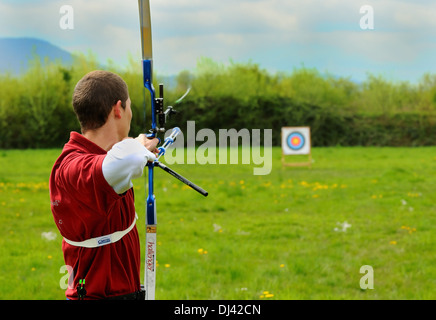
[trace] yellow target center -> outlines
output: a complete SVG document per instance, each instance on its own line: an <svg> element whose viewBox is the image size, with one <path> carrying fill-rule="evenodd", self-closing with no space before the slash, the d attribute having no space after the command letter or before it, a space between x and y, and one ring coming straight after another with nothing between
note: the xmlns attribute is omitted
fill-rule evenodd
<svg viewBox="0 0 436 320"><path fill-rule="evenodd" d="M294 137L293 139L292 137L292 144L294 145L298 145L300 143L300 139L298 137Z"/></svg>

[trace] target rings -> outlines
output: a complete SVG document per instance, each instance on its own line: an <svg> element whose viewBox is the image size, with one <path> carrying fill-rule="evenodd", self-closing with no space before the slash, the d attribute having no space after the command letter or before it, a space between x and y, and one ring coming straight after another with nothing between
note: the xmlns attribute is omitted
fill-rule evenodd
<svg viewBox="0 0 436 320"><path fill-rule="evenodd" d="M297 151L303 148L305 144L305 138L301 133L297 132L293 132L289 134L287 138L287 144L289 148L295 151Z"/></svg>

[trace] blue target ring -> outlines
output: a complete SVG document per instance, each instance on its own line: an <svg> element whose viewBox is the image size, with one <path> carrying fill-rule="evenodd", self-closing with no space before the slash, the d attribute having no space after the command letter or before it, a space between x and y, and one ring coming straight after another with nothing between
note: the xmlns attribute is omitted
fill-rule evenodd
<svg viewBox="0 0 436 320"><path fill-rule="evenodd" d="M297 132L293 132L288 136L287 141L287 143L288 147L294 151L297 151L303 148L305 144L305 138L301 133Z"/></svg>

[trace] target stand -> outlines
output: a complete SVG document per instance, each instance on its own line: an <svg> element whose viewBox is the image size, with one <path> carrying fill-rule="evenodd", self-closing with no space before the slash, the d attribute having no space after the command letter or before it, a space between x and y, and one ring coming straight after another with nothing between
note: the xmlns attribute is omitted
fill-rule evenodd
<svg viewBox="0 0 436 320"><path fill-rule="evenodd" d="M311 146L310 127L282 127L281 135L282 143L282 165L285 166L294 167L311 166L312 162L311 150ZM307 161L293 162L286 162L285 159L286 156L297 156L306 156L308 157Z"/></svg>

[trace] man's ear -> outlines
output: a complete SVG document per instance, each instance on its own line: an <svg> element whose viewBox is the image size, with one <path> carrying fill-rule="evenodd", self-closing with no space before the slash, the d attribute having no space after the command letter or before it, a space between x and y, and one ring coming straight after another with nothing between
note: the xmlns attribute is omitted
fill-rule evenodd
<svg viewBox="0 0 436 320"><path fill-rule="evenodd" d="M118 100L116 104L113 107L114 114L117 119L120 119L121 118L121 114L122 104L121 100Z"/></svg>

